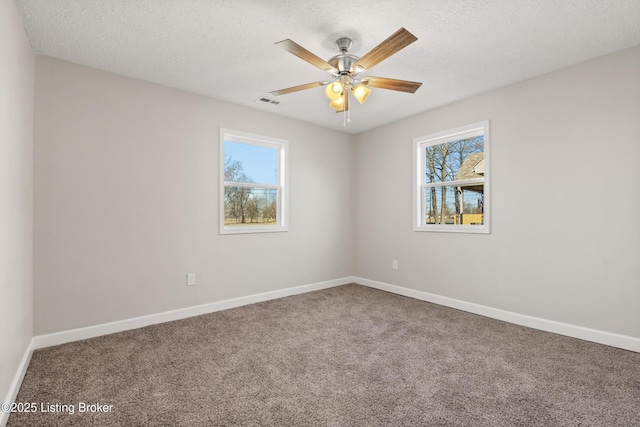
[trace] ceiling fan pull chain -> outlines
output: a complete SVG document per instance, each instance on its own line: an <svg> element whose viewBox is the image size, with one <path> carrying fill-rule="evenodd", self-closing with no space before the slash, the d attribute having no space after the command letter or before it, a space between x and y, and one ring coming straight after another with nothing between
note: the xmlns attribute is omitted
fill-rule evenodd
<svg viewBox="0 0 640 427"><path fill-rule="evenodd" d="M345 102L344 106L345 110L345 120L344 127L346 127L346 123L350 122L350 118L349 97L349 92L351 88L349 83L348 82L345 86L344 97L345 95Z"/></svg>

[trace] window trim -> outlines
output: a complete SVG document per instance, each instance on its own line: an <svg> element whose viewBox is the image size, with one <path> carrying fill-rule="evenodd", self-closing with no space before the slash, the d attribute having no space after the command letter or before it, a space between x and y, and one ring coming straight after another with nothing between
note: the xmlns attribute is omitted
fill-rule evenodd
<svg viewBox="0 0 640 427"><path fill-rule="evenodd" d="M418 137L413 138L413 231L420 231L466 233L490 234L491 207L490 182L491 178L490 155L490 124L489 119L455 128ZM483 181L484 187L483 225L473 225L427 224L425 210L426 197L425 190L426 186L423 182L426 173L425 156L426 147L445 143L457 140L463 137L484 134L484 141L483 145L485 173ZM452 183L470 183L478 179L451 181L442 183L446 186Z"/></svg>
<svg viewBox="0 0 640 427"><path fill-rule="evenodd" d="M264 136L220 127L219 152L220 161L219 182L219 234L240 234L288 232L288 187L288 140ZM231 183L235 186L276 189L277 193L276 214L276 224L269 225L233 227L225 226L225 209L224 190L230 183L225 181L224 154L224 146L225 140L245 144L277 149L277 181L275 185L269 184L245 183Z"/></svg>

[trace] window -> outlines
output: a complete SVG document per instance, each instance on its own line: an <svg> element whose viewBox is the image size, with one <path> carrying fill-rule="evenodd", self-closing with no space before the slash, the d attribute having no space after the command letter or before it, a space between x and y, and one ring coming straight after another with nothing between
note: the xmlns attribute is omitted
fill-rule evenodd
<svg viewBox="0 0 640 427"><path fill-rule="evenodd" d="M272 232L287 231L288 218L287 211L287 165L286 160L288 141L225 129L221 129L220 138L221 162L220 219L220 234Z"/></svg>
<svg viewBox="0 0 640 427"><path fill-rule="evenodd" d="M485 121L414 139L414 231L434 231L484 233L489 233L489 181L490 177L489 160L489 122Z"/></svg>

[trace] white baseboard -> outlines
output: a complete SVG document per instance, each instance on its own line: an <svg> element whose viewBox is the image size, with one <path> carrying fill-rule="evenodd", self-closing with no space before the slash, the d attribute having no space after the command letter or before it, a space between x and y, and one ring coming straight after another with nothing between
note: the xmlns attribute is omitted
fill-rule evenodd
<svg viewBox="0 0 640 427"><path fill-rule="evenodd" d="M373 288L449 307L532 328L637 352L640 352L640 338L607 332L503 310L416 290L364 278L351 276L337 279L241 297L180 309L118 321L34 337L30 345L31 349L37 349L142 327L238 307L250 304L333 287L351 283L356 283Z"/></svg>
<svg viewBox="0 0 640 427"><path fill-rule="evenodd" d="M18 393L30 362L34 347L34 340L32 337L24 353L6 397L2 402L13 403ZM11 412L6 412L0 409L0 427L6 426Z"/></svg>
<svg viewBox="0 0 640 427"><path fill-rule="evenodd" d="M355 282L355 277L337 279L257 294L210 303L154 314L70 330L33 337L34 349L42 348L119 332L200 315L238 307L259 302L325 289Z"/></svg>
<svg viewBox="0 0 640 427"><path fill-rule="evenodd" d="M615 347L640 353L640 338L607 332L536 317L503 310L416 290L358 277L353 277L354 282L365 286L441 305L504 321L545 331Z"/></svg>

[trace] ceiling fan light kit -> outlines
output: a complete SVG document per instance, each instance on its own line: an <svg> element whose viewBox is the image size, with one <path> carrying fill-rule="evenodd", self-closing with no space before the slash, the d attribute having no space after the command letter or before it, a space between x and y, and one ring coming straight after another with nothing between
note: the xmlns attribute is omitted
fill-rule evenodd
<svg viewBox="0 0 640 427"><path fill-rule="evenodd" d="M415 36L405 29L401 28L361 58L347 52L352 44L352 40L347 37L338 38L335 43L341 53L325 61L291 40L287 39L275 44L307 62L331 74L333 81L319 81L270 92L272 94L277 96L320 86L326 86L325 91L330 106L335 112L345 112L344 127L349 119L349 91L362 105L371 93L370 87L413 93L420 87L422 83L381 77L366 76L358 79L357 75L371 68L385 59L417 40Z"/></svg>

